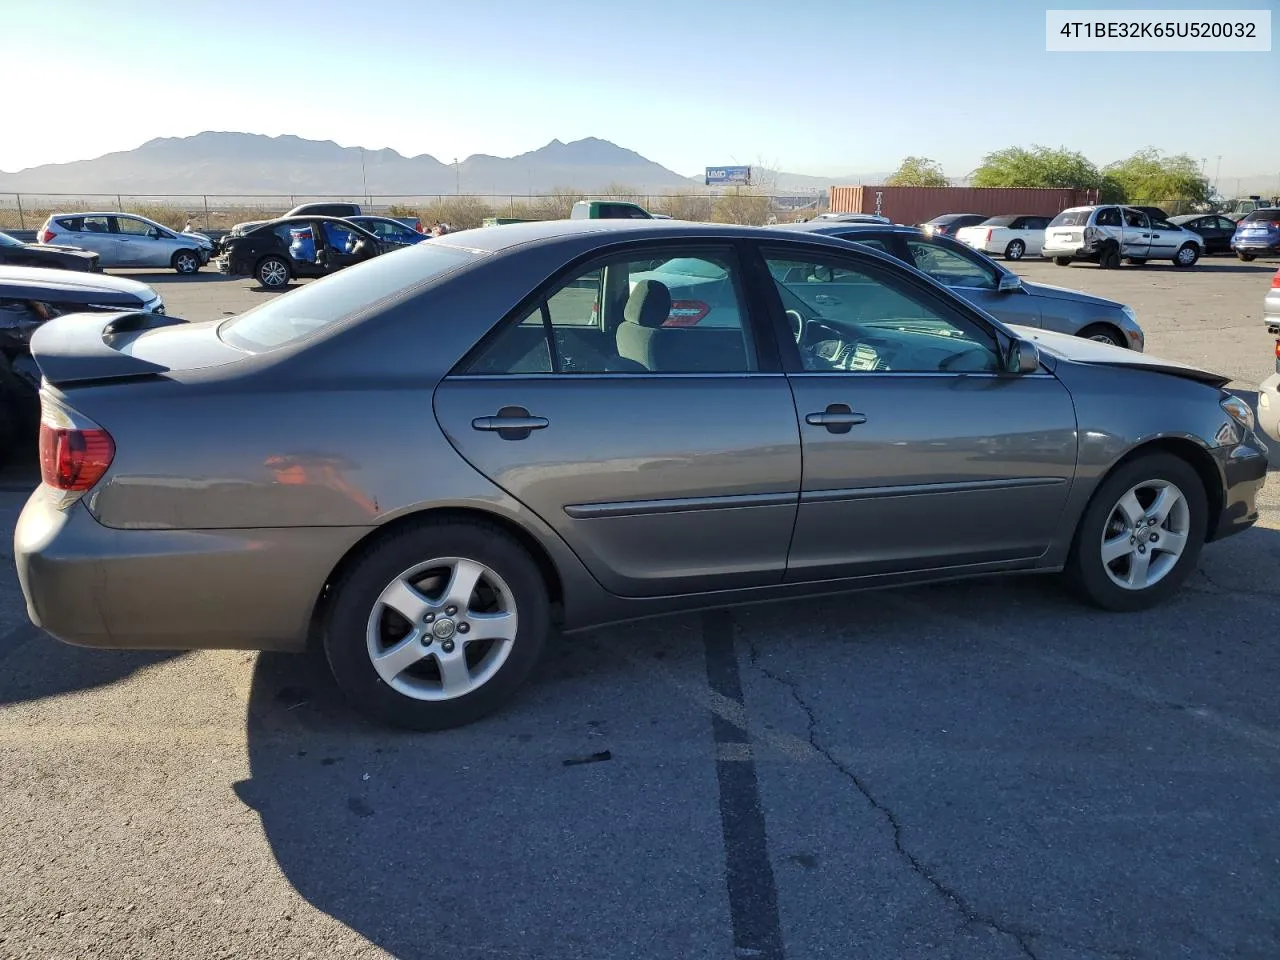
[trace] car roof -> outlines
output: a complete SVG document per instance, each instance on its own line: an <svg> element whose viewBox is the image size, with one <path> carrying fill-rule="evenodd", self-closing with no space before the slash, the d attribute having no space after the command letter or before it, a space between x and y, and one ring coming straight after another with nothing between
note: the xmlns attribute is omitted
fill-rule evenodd
<svg viewBox="0 0 1280 960"><path fill-rule="evenodd" d="M922 236L923 232L917 227L908 225L885 223L849 222L811 220L805 222L778 225L777 229L789 232L799 231L824 235L833 235L851 233L893 233Z"/></svg>

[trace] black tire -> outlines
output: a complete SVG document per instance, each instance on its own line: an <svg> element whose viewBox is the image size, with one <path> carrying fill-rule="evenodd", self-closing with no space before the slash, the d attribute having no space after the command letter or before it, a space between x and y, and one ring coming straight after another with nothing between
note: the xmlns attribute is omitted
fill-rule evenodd
<svg viewBox="0 0 1280 960"><path fill-rule="evenodd" d="M1197 263L1200 258L1200 248L1192 242L1188 242L1183 244L1175 254L1173 261L1174 266L1178 268L1188 268Z"/></svg>
<svg viewBox="0 0 1280 960"><path fill-rule="evenodd" d="M1090 325L1078 332L1077 336L1086 339L1107 342L1119 347L1127 347L1123 334L1116 328L1104 323L1099 323Z"/></svg>
<svg viewBox="0 0 1280 960"><path fill-rule="evenodd" d="M1255 254L1236 251L1236 254L1239 260L1246 262L1251 262L1256 258Z"/></svg>
<svg viewBox="0 0 1280 960"><path fill-rule="evenodd" d="M198 272L201 266L200 256L197 251L184 249L175 252L171 260L171 266L179 275L193 275Z"/></svg>
<svg viewBox="0 0 1280 960"><path fill-rule="evenodd" d="M550 629L550 609L547 588L536 563L519 543L497 527L478 521L427 521L406 528L368 548L333 587L333 597L326 617L323 646L335 680L355 708L383 723L420 731L445 729L470 723L498 709L507 702L528 677L542 655ZM451 699L424 700L395 689L375 670L365 636L380 593L403 573L434 558L461 558L480 564L495 573L511 596L507 599L517 613L516 633L507 655L489 679L476 689ZM424 670L440 670L431 643L445 647L424 632ZM461 624L465 610L450 621Z"/></svg>
<svg viewBox="0 0 1280 960"><path fill-rule="evenodd" d="M286 288L292 278L292 272L288 263L283 257L273 255L265 257L259 261L254 270L254 275L261 287L268 290L278 290Z"/></svg>
<svg viewBox="0 0 1280 960"><path fill-rule="evenodd" d="M1070 257L1058 256L1053 258L1053 263L1058 266L1063 267L1071 266L1072 258Z"/></svg>
<svg viewBox="0 0 1280 960"><path fill-rule="evenodd" d="M1018 261L1022 259L1025 253L1026 247L1024 242L1019 239L1014 239L1009 243L1004 252L1005 260Z"/></svg>
<svg viewBox="0 0 1280 960"><path fill-rule="evenodd" d="M1147 609L1164 601L1176 591L1195 568L1207 528L1208 499L1200 476L1185 460L1167 453L1155 452L1136 458L1120 467L1099 486L1082 517L1075 536L1065 569L1068 580L1079 595L1092 604L1108 611L1129 612ZM1102 559L1101 544L1122 496L1133 487L1149 481L1162 481L1174 484L1182 493L1188 509L1188 527L1185 547L1173 566L1163 577L1144 589L1128 589L1115 583L1109 575ZM1154 529L1163 532L1162 525Z"/></svg>
<svg viewBox="0 0 1280 960"><path fill-rule="evenodd" d="M1116 269L1120 267L1121 263L1121 259L1118 247L1114 245L1107 245L1102 248L1099 255L1099 267L1103 269Z"/></svg>
<svg viewBox="0 0 1280 960"><path fill-rule="evenodd" d="M1126 263L1135 266L1141 266L1146 264L1147 260L1144 258L1136 258L1132 257L1130 258L1126 258Z"/></svg>

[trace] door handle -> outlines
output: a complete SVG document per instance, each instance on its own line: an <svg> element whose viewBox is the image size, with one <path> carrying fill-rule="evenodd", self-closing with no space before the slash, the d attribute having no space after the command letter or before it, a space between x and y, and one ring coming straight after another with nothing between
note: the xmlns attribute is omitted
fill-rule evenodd
<svg viewBox="0 0 1280 960"><path fill-rule="evenodd" d="M808 413L804 419L809 425L825 427L830 433L848 433L852 426L865 423L868 419L864 414L853 412L846 404L830 404L822 413Z"/></svg>
<svg viewBox="0 0 1280 960"><path fill-rule="evenodd" d="M496 431L502 439L509 440L526 439L533 430L543 429L549 426L549 419L530 415L529 411L519 406L508 406L500 409L496 416L486 416L473 419L472 424L473 429L481 431Z"/></svg>

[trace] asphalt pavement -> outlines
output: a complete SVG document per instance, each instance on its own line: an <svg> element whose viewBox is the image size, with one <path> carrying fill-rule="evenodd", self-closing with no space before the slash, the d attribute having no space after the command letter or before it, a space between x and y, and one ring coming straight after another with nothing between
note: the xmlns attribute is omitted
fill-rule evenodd
<svg viewBox="0 0 1280 960"><path fill-rule="evenodd" d="M1107 615L1079 605L1051 579L1013 579L781 603L648 622L556 640L532 683L505 712L470 727L429 736L374 728L345 706L316 658L235 652L115 653L65 647L29 627L11 567L0 583L0 957L649 958L909 958L919 960L1280 957L1280 701L1280 659L1270 635L1280 604L1280 484L1272 480L1256 529L1205 549L1199 571L1172 604L1139 615ZM1272 343L1260 326L1261 300L1277 265L1211 259L1190 270L1018 265L1028 279L1071 286L1131 303L1148 334L1148 351L1228 373L1247 391L1273 368ZM150 276L174 314L200 320L240 311L270 295L205 272L193 278ZM12 524L31 484L31 463L17 463L0 476L0 520Z"/></svg>

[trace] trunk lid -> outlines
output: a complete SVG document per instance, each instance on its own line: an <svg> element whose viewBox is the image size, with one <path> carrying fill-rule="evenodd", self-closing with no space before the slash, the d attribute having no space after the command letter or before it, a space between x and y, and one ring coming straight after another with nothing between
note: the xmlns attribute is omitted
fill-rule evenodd
<svg viewBox="0 0 1280 960"><path fill-rule="evenodd" d="M1071 335L1023 326L1011 326L1018 336L1035 342L1044 353L1076 363L1147 370L1191 380L1215 387L1224 387L1232 378L1200 369L1186 364Z"/></svg>
<svg viewBox="0 0 1280 960"><path fill-rule="evenodd" d="M130 379L203 369L233 363L245 357L243 352L223 342L217 335L218 321L191 323L176 317L139 312L69 314L54 318L37 329L30 341L31 353L45 380L56 386L109 380Z"/></svg>

